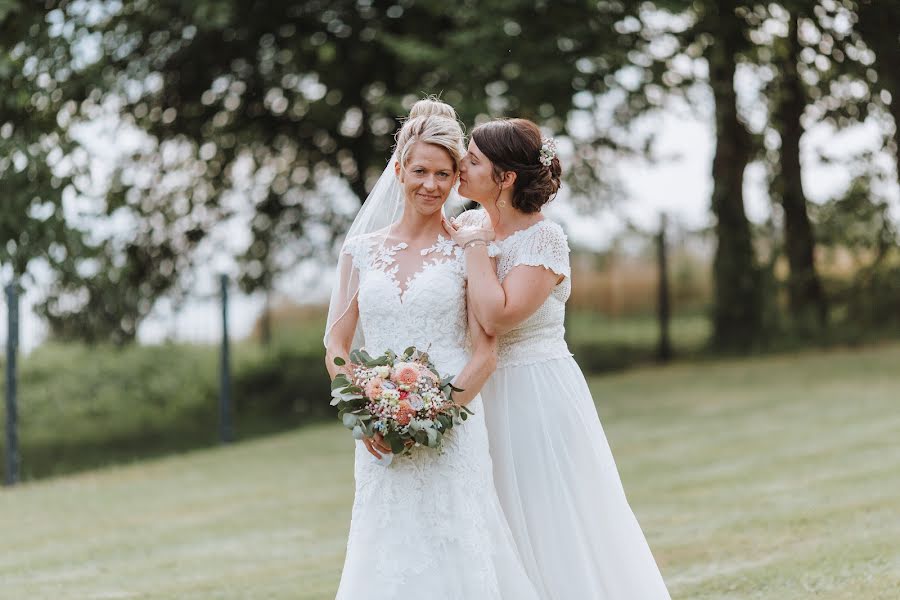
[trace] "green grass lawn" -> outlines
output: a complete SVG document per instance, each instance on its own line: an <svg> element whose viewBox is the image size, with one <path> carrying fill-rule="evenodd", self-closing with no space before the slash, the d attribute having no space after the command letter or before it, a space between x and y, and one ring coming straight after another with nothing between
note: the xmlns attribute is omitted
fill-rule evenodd
<svg viewBox="0 0 900 600"><path fill-rule="evenodd" d="M883 600L900 598L900 345L894 344L854 351L835 351L635 370L590 381L629 496L675 599L802 599ZM30 483L0 492L0 599L198 598L333 599L340 571L352 497L351 446L347 432L330 423L227 447Z"/></svg>

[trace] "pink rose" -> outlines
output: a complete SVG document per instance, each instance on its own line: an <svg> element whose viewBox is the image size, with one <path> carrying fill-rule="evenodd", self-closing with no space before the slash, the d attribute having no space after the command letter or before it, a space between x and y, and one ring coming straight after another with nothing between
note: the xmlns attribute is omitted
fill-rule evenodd
<svg viewBox="0 0 900 600"><path fill-rule="evenodd" d="M419 367L414 363L399 363L394 369L392 373L391 379L397 383L403 385L412 385L417 382L420 374Z"/></svg>
<svg viewBox="0 0 900 600"><path fill-rule="evenodd" d="M365 387L365 393L367 397L373 400L378 399L383 392L382 381L380 378L374 378L368 382Z"/></svg>

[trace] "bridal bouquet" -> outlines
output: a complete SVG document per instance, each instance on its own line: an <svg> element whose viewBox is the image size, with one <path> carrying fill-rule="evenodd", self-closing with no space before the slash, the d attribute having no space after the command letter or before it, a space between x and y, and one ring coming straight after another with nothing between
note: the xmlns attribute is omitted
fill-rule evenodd
<svg viewBox="0 0 900 600"><path fill-rule="evenodd" d="M356 439L380 433L395 455L409 453L411 446L420 445L440 450L443 437L453 426L462 423L472 411L453 402L451 396L453 391L463 391L451 385L452 376L441 377L425 353L410 346L400 356L389 350L380 356L373 358L363 349L350 352L349 374L339 374L332 383L332 405L338 408L340 418ZM347 362L339 356L333 360L339 366L344 366Z"/></svg>

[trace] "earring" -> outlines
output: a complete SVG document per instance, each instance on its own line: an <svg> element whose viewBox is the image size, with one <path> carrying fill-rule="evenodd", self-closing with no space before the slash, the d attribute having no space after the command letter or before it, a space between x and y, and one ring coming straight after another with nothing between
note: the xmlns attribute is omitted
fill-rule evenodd
<svg viewBox="0 0 900 600"><path fill-rule="evenodd" d="M501 208L505 208L507 204L505 200L506 199L502 199L497 202L497 206Z"/></svg>

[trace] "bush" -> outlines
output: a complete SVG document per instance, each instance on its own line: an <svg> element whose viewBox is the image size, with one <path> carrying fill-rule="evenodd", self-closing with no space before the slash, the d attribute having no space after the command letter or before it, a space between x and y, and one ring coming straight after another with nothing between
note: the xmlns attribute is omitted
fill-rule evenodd
<svg viewBox="0 0 900 600"><path fill-rule="evenodd" d="M219 351L215 346L180 344L118 347L47 343L20 361L18 406L19 418L18 430L23 479L35 478L218 444ZM293 428L311 419L331 417L330 389L320 344L279 345L267 350L251 344L237 344L234 351L232 390L235 434L238 439Z"/></svg>

